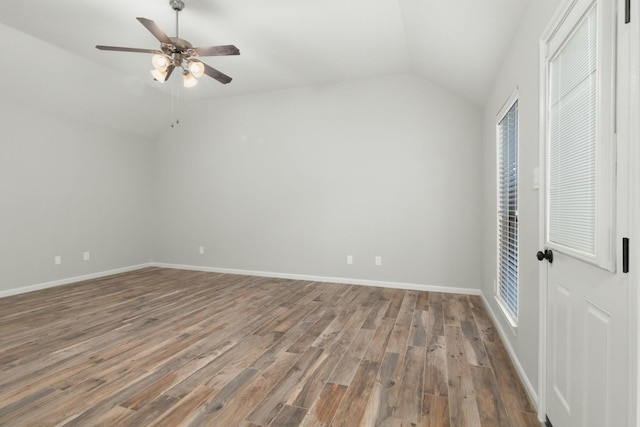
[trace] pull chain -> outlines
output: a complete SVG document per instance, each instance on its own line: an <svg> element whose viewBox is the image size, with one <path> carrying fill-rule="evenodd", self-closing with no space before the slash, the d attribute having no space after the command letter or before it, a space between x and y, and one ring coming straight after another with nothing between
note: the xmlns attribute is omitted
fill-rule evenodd
<svg viewBox="0 0 640 427"><path fill-rule="evenodd" d="M176 80L172 86L171 103L171 126L172 128L180 123L179 114L179 97L180 89Z"/></svg>
<svg viewBox="0 0 640 427"><path fill-rule="evenodd" d="M175 111L175 84L172 84L171 103L171 124L170 124L172 128L174 127Z"/></svg>
<svg viewBox="0 0 640 427"><path fill-rule="evenodd" d="M180 117L179 119L180 113L180 89L179 82L176 78L175 82L176 90L176 117L175 122L177 126L180 122Z"/></svg>

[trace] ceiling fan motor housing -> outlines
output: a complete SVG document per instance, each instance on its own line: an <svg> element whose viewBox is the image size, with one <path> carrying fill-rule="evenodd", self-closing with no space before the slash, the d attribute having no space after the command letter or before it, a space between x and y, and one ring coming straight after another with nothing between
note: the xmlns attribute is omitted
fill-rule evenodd
<svg viewBox="0 0 640 427"><path fill-rule="evenodd" d="M193 46L187 41L183 39L175 37L168 37L171 41L171 45L165 44L163 44L163 48L165 46L169 47L170 50L174 51L183 52L183 53L190 49L193 49ZM173 49L171 49L171 46L173 46Z"/></svg>

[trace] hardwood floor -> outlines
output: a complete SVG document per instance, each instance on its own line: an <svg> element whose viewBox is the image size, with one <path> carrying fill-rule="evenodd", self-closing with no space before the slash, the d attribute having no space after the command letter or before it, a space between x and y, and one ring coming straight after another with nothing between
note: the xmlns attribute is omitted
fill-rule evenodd
<svg viewBox="0 0 640 427"><path fill-rule="evenodd" d="M540 426L525 392L484 308L481 297L151 268L104 278L0 299L0 425L21 426L179 426L375 426Z"/></svg>

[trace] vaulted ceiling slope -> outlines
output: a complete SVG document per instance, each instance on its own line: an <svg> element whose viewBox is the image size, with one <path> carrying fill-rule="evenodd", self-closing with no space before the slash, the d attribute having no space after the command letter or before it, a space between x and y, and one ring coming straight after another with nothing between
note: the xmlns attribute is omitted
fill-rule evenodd
<svg viewBox="0 0 640 427"><path fill-rule="evenodd" d="M483 104L497 70L529 0L185 0L186 6L180 16L180 36L196 46L235 44L242 51L240 56L204 58L205 62L234 78L232 84L222 85L212 79L200 79L200 84L187 95L190 99L202 99L303 86L317 85L378 76L413 72L479 105ZM159 42L134 18L143 17L153 20L170 36L175 36L175 15L167 0L55 0L21 0L0 4L0 35L3 39L3 53L0 64L3 69L0 88L8 99L24 101L25 92L41 106L55 105L79 114L108 115L124 130L145 135L153 134L156 125L152 110L146 109L171 93L172 83L159 84L150 78L150 54L96 51L96 44L158 49ZM148 124L145 128L136 127L135 115ZM105 118L85 117L89 121L104 122Z"/></svg>

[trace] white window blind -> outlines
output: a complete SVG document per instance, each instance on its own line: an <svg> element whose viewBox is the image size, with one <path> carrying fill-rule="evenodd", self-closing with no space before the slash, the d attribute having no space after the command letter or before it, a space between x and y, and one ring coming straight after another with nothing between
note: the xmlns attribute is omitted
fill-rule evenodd
<svg viewBox="0 0 640 427"><path fill-rule="evenodd" d="M595 5L576 27L573 33L550 61L549 78L549 163L548 238L550 242L590 255L596 256L596 192L597 74L597 15Z"/></svg>
<svg viewBox="0 0 640 427"><path fill-rule="evenodd" d="M511 317L516 321L518 313L518 261L519 257L518 240L518 102L516 101L498 123L498 274L498 295Z"/></svg>

